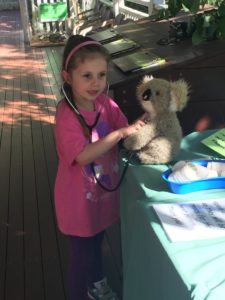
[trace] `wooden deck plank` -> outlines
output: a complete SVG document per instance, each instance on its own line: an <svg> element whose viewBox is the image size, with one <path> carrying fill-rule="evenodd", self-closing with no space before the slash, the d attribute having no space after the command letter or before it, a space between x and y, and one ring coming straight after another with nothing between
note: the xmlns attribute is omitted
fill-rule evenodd
<svg viewBox="0 0 225 300"><path fill-rule="evenodd" d="M21 136L21 121L17 118L19 117L21 101L18 97L18 94L16 88L19 84L20 79L11 70L11 76L13 79L9 80L10 86L10 90L6 96L6 101L11 101L10 105L12 106L12 125L11 148L10 180L10 186L13 186L9 193L9 205L8 224L9 222L8 233L7 258L6 283L6 299L12 299L17 297L17 295L21 295L21 298L24 298L24 269L23 260L24 256L23 237L24 234L23 229L23 217L22 176L21 159L22 155Z"/></svg>
<svg viewBox="0 0 225 300"><path fill-rule="evenodd" d="M0 192L1 196L0 207L0 218L1 222L0 235L1 244L0 245L0 267L1 265L0 272L0 299L5 299L5 289L6 271L7 253L8 231L9 224L8 223L8 208L9 190L10 184L9 186L10 174L10 160L11 152L10 154L11 144L11 127L7 123L12 114L12 110L6 106L5 98L3 98L4 106L2 119L3 123L1 133L0 161L1 171L4 176L1 176ZM7 85L4 86L7 88Z"/></svg>
<svg viewBox="0 0 225 300"><path fill-rule="evenodd" d="M62 59L63 47L52 47L43 49L44 51L44 58L47 65L47 71L52 74L53 77L56 83L56 86L54 86L54 90L53 91L56 95L57 100L59 100L61 99L61 95L59 92L61 89L62 80L61 77L61 63Z"/></svg>
<svg viewBox="0 0 225 300"><path fill-rule="evenodd" d="M34 75L32 83L36 94L32 100L37 104L37 116L40 120L32 120L33 134L34 156L36 179L38 206L40 222L40 230L43 261L44 278L45 286L46 299L64 299L65 297L61 268L58 255L58 248L56 236L56 231L54 213L52 206L52 202L46 163L44 143L43 139L49 130L49 124L40 118L46 114L46 108L43 104L44 98L42 85L40 83L40 78Z"/></svg>
<svg viewBox="0 0 225 300"><path fill-rule="evenodd" d="M48 110L49 118L49 122L52 126L47 126L47 131L43 129L43 139L45 151L47 169L50 187L52 201L54 197L53 193L54 189L54 184L57 168L57 163L58 158L57 157L55 141L54 136L54 131L55 115L57 99L57 95L61 97L59 90L56 85L56 82L54 76L52 76L52 69L49 70L46 65L44 70L40 70L40 79L42 83L44 95L45 95L45 104ZM59 252L60 260L62 263L62 269L64 281L65 281L67 270L68 250L66 237L64 235L60 234L58 230L56 230L58 246L59 246ZM46 61L45 55L43 55L41 61ZM54 203L52 202L53 211L54 211ZM43 50L42 54L45 54ZM66 282L63 284L66 285Z"/></svg>
<svg viewBox="0 0 225 300"><path fill-rule="evenodd" d="M8 233L10 225L9 222L9 203L10 181L11 150L11 140L12 130L11 126L12 118L12 106L10 106L10 97L12 100L12 93L13 89L12 84L8 79L11 77L11 73L7 63L4 58L6 57L7 52L10 48L10 40L6 31L5 24L5 15L1 15L0 22L1 42L2 48L0 54L1 57L0 62L1 69L0 70L1 79L0 84L1 96L0 100L1 104L1 143L0 152L1 180L0 191L1 195L0 208L0 218L1 222L0 233L0 238L1 242L0 247L0 299L5 299L6 294L6 290L7 272L6 273L8 262L7 260L8 258L7 248L8 244Z"/></svg>
<svg viewBox="0 0 225 300"><path fill-rule="evenodd" d="M6 140L7 145L5 145L5 140L7 131L4 125L6 120L5 109L5 102L6 84L6 80L7 70L3 70L0 67L0 163L1 169L4 174L1 179L0 191L1 195L0 208L0 218L1 222L0 227L0 238L1 242L0 247L0 299L4 299L4 289L5 277L6 261L7 229L8 204L9 175L7 171L9 170L8 165L9 167L9 160L10 156L5 157L3 155L8 153L6 151L8 144ZM4 40L3 36L1 36L1 40Z"/></svg>
<svg viewBox="0 0 225 300"><path fill-rule="evenodd" d="M31 119L31 109L29 104L28 83L26 78L24 78L21 83L21 89L23 93L22 100L23 100L22 131L22 143L23 151L22 155L23 177L24 217L24 229L25 237L24 235L25 258L25 299L30 299L35 300L44 299L44 286L43 275L42 260L41 245L39 227L39 219L37 207L37 200L35 178L32 132Z"/></svg>
<svg viewBox="0 0 225 300"><path fill-rule="evenodd" d="M21 227L21 221L20 217L21 209L20 204L20 195L18 190L18 194L17 203L14 202L15 198L14 189L13 192L10 188L11 184L15 184L15 191L18 187L14 179L13 170L17 174L18 169L16 167L14 158L12 157L13 147L15 144L12 137L15 137L15 133L13 133L13 81L13 73L11 69L8 74L9 78L7 81L7 87L5 101L9 118L7 124L10 132L7 133L8 137L6 138L10 139L10 144L8 150L10 149L9 165L8 166L9 170L8 177L9 183L8 200L7 231L7 258L6 262L5 285L5 299L11 299L16 296L12 293L12 289L10 288L10 284L15 284L15 291L17 295L23 295L23 281L23 274L21 262L22 252L22 246L21 239L16 239L16 231L18 227ZM14 208L19 210L18 217ZM13 251L18 247L18 252L16 253ZM13 169L15 166L15 170ZM16 205L18 202L18 206Z"/></svg>

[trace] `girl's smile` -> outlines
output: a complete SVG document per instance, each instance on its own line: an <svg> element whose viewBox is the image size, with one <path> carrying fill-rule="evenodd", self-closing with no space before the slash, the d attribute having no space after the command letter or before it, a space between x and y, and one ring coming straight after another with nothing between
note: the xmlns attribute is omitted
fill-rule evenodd
<svg viewBox="0 0 225 300"><path fill-rule="evenodd" d="M99 91L100 90L92 90L88 91L89 94L94 97L97 95L98 95Z"/></svg>

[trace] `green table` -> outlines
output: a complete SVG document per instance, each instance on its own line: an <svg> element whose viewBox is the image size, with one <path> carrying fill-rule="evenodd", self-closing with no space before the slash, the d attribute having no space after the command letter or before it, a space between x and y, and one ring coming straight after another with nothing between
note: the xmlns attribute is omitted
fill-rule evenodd
<svg viewBox="0 0 225 300"><path fill-rule="evenodd" d="M199 200L225 197L225 189L210 190L180 195L171 193L166 184L161 178L161 173L169 167L165 165L150 165L130 164L121 188L121 218L122 240L123 266L124 281L123 294L123 300L188 300L192 299L197 300L221 300L225 299L225 238L220 238L197 241L189 241L174 243L169 241L152 207L152 204ZM181 151L176 160L219 157L215 153L199 142L215 131L207 131L202 133L192 133L183 139L181 147Z"/></svg>

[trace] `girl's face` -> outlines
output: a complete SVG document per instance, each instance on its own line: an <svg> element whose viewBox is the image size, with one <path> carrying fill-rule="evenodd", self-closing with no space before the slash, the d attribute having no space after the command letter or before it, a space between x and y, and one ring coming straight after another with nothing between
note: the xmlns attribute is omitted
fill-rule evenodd
<svg viewBox="0 0 225 300"><path fill-rule="evenodd" d="M71 71L68 75L67 81L71 86L73 93L75 102L77 106L88 110L93 110L93 100L95 100L97 96L101 94L106 86L107 64L106 60L100 55L95 55L79 63L77 67Z"/></svg>

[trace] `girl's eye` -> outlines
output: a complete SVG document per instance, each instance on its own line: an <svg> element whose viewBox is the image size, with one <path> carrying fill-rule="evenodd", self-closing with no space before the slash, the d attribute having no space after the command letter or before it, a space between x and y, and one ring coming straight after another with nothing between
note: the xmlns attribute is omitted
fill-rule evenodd
<svg viewBox="0 0 225 300"><path fill-rule="evenodd" d="M99 78L105 78L106 77L106 73L104 72L103 72L99 74Z"/></svg>
<svg viewBox="0 0 225 300"><path fill-rule="evenodd" d="M156 95L159 96L160 94L160 92L158 91L156 91Z"/></svg>
<svg viewBox="0 0 225 300"><path fill-rule="evenodd" d="M100 78L101 79L106 77L106 73L104 72L100 73L99 72L98 78ZM92 77L92 74L87 74L89 73L83 75L83 77L87 79L92 79L93 75Z"/></svg>
<svg viewBox="0 0 225 300"><path fill-rule="evenodd" d="M83 76L88 79L91 78L91 74L84 74Z"/></svg>

